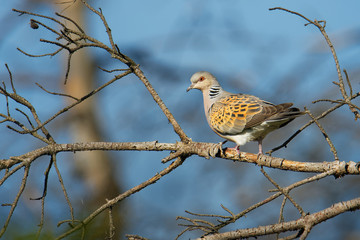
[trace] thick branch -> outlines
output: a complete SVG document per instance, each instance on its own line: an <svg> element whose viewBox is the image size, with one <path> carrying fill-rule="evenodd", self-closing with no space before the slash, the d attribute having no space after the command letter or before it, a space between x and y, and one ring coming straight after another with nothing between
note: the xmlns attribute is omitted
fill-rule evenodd
<svg viewBox="0 0 360 240"><path fill-rule="evenodd" d="M221 151L218 144L197 142L191 142L186 144L182 142L172 143L158 143L156 140L151 142L92 142L84 143L62 144L51 144L41 148L32 151L25 154L7 159L0 160L0 169L4 169L9 168L20 162L32 162L37 158L44 155L50 155L62 152L91 151L93 150L114 151L127 150L134 151L173 151L181 153L178 155L186 156L197 155L208 158L211 156L215 156L234 161L253 163L262 166L284 170L290 170L300 172L326 172L335 169L335 175L338 176L349 174L360 175L358 163L352 162L341 162L337 161L329 162L301 162L289 160L282 158L272 157L264 155L259 156L255 154L243 152L238 153L232 149L226 149L226 151ZM213 152L215 148L217 151Z"/></svg>
<svg viewBox="0 0 360 240"><path fill-rule="evenodd" d="M346 174L353 174L357 175L360 174L359 169L358 163L350 161L348 162L340 162L336 161L328 162L302 162L289 160L282 158L273 157L265 155L258 156L257 154L242 152L239 153L240 157L237 157L237 152L232 149L227 149L222 157L229 160L254 163L258 165L272 168L276 168L284 170L288 170L300 172L324 172L328 171L332 169L337 169L335 175L340 176Z"/></svg>
<svg viewBox="0 0 360 240"><path fill-rule="evenodd" d="M215 234L196 239L198 240L227 240L245 238L274 234L288 231L292 231L311 228L316 225L320 223L336 216L347 211L354 211L360 209L360 197L352 200L337 203L330 207L318 212L302 217L297 220L287 222L264 226L254 227L256 228L238 229L239 230L223 233Z"/></svg>
<svg viewBox="0 0 360 240"><path fill-rule="evenodd" d="M259 202L251 206L237 214L235 214L227 210L225 210L231 214L230 216L222 216L210 214L201 214L189 213L193 215L214 218L219 218L216 220L220 223L213 227L206 227L206 231L202 224L195 224L197 225L191 224L187 225L187 229L183 230L178 236L178 237L185 232L190 230L197 229L204 231L204 229L206 233L218 233L220 229L221 229L228 225L233 223L239 219L245 216L252 211L276 199L280 196L285 192L288 193L292 190L299 187L312 182L317 181L328 176L333 175L336 171L331 169L330 171L318 174L299 181L288 186L282 188L282 191L278 191L274 194ZM182 219L194 223L195 220L187 218L181 217L177 217L177 219ZM223 219L228 219L224 222ZM178 224L183 226L183 224Z"/></svg>

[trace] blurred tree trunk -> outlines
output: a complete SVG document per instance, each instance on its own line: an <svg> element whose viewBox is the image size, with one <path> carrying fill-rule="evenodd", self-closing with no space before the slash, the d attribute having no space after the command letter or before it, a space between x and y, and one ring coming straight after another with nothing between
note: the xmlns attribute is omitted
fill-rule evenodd
<svg viewBox="0 0 360 240"><path fill-rule="evenodd" d="M75 155L75 171L86 183L89 187L89 196L84 203L91 211L96 207L104 203L107 198L112 198L120 193L120 187L115 178L115 169L114 162L111 161L108 153L104 151L90 151L88 152L77 152ZM96 67L91 55L85 49L78 52L72 56L70 73L66 85L63 86L66 93L76 97L82 97L94 89L96 78L95 80ZM77 106L70 114L69 124L72 134L73 142L79 142L102 141L102 135L99 127L99 123L96 118L97 114L96 105L96 96L91 98ZM86 25L84 11L85 6L79 1L73 3L62 13L76 21L86 31ZM114 238L117 239L121 230L121 226L120 211L113 210L114 220L117 236ZM108 221L106 220L100 222L101 227L105 228L104 231L100 230L99 234L108 232ZM64 59L64 70L66 66L66 59ZM75 26L67 26L71 28ZM62 9L65 6L61 5Z"/></svg>

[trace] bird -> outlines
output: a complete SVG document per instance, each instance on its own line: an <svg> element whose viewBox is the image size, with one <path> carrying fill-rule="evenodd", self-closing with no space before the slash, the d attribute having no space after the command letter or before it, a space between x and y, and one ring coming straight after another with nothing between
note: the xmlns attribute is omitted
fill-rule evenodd
<svg viewBox="0 0 360 240"><path fill-rule="evenodd" d="M187 88L187 92L192 89L197 89L202 91L206 119L211 129L222 138L236 143L235 149L240 155L239 147L250 141L257 141L259 149L258 156L263 154L262 142L266 135L275 130L285 126L299 116L305 114L295 107L292 107L293 103L284 103L276 105L270 102L262 100L256 96L240 93L236 94L225 91L221 86L215 76L208 72L204 71L200 71L193 74L190 79L191 85Z"/></svg>

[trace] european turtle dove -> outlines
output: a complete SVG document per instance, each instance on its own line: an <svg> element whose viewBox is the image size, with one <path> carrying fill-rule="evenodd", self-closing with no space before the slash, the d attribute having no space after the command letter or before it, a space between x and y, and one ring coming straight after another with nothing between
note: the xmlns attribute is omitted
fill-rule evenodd
<svg viewBox="0 0 360 240"><path fill-rule="evenodd" d="M235 94L224 91L214 76L208 72L202 71L194 74L191 78L191 84L187 90L198 89L202 91L203 95L205 113L208 123L212 130L220 136L237 144L236 149L239 153L239 146L251 141L257 141L259 146L259 154L263 154L262 147L262 141L266 135L272 131L282 127L286 125L297 117L303 114L298 108L292 107L293 103L285 103L277 105L271 103L260 99L254 96L245 94Z"/></svg>

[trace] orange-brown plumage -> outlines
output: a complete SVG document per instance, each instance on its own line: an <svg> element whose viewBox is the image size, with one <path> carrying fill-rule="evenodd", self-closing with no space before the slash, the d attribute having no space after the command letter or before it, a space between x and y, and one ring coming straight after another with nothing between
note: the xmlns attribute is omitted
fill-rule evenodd
<svg viewBox="0 0 360 240"><path fill-rule="evenodd" d="M263 138L270 132L284 126L297 117L303 114L298 108L291 108L292 103L285 103L277 105L262 100L255 96L244 94L233 94L223 90L214 76L207 72L196 72L191 78L192 83L188 89L198 89L202 91L203 95L205 112L209 125L215 133L224 138L235 142L237 146L242 145L249 141L258 141L259 145L259 153L262 154L262 147L261 143Z"/></svg>

